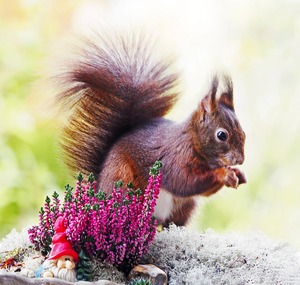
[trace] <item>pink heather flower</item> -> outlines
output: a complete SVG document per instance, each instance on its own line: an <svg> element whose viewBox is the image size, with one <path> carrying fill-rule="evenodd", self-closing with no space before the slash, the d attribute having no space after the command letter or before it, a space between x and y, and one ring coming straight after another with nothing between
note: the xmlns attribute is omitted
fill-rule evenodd
<svg viewBox="0 0 300 285"><path fill-rule="evenodd" d="M159 193L162 177L160 171L161 163L157 162L151 170L147 187L143 193L139 190L133 190L131 184L124 188L121 181L116 183L111 195L107 196L104 192L98 192L96 182L91 174L86 182L80 173L77 177L77 181L75 191L68 184L65 188L65 195L63 205L61 206L58 194L54 193L52 197L52 202L47 196L44 206L41 210L39 216L39 225L31 227L28 231L30 240L34 245L36 249L49 252L54 232L54 223L59 216L65 217L66 234L74 249L79 250L83 249L89 254L97 257L102 260L121 268L124 264L134 265L143 254L145 254L154 238L156 231L156 221L153 217L154 210Z"/></svg>

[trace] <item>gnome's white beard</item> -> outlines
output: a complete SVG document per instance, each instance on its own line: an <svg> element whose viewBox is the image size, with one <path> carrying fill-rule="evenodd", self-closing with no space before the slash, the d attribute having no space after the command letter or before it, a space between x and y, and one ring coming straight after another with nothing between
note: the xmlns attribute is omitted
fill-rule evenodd
<svg viewBox="0 0 300 285"><path fill-rule="evenodd" d="M70 269L72 270L65 268L58 268L57 266L53 266L53 267L49 269L53 272L55 278L57 278L65 280L71 282L75 282L77 281L76 277L76 273L74 269Z"/></svg>

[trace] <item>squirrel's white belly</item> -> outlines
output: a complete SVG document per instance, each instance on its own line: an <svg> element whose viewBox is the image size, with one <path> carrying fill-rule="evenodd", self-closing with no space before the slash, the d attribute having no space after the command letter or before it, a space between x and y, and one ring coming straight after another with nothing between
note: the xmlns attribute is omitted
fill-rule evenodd
<svg viewBox="0 0 300 285"><path fill-rule="evenodd" d="M160 191L156 206L155 205L154 215L158 221L160 223L161 223L168 219L171 215L173 207L173 195L171 194L167 191L162 188L161 187Z"/></svg>
<svg viewBox="0 0 300 285"><path fill-rule="evenodd" d="M203 203L204 201L201 196L197 195L187 198L181 197L177 197L175 198L171 193L166 190L162 188L161 187L160 191L154 211L154 215L157 220L158 220L158 224L164 223L167 220L172 220L172 217L174 213L174 211L182 211L181 204L181 203L185 203L187 199L191 199L192 198L194 202L196 207Z"/></svg>

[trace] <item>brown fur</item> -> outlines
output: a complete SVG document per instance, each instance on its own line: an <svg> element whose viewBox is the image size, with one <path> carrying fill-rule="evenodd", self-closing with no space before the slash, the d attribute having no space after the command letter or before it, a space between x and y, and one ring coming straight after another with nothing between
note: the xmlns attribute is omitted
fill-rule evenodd
<svg viewBox="0 0 300 285"><path fill-rule="evenodd" d="M64 64L63 72L52 78L59 91L56 97L67 111L73 110L62 133L63 138L61 144L65 155L66 163L75 171L81 171L88 174L92 171L97 178L100 167L112 145L125 133L138 125L142 124L155 117L161 117L167 113L177 100L177 95L173 88L178 76L167 72L170 64L162 61L158 63L153 62L149 45L141 39L116 35L113 39L97 35L98 42L93 42L87 39L74 59Z"/></svg>
<svg viewBox="0 0 300 285"><path fill-rule="evenodd" d="M168 226L171 222L179 226L184 226L187 222L191 216L194 211L196 204L195 200L191 198L179 198L173 197L174 207L170 218L163 223L164 226Z"/></svg>
<svg viewBox="0 0 300 285"><path fill-rule="evenodd" d="M173 89L177 76L167 72L168 65L163 62L154 61L149 50L139 41L117 37L115 41L102 39L97 43L88 42L82 52L83 57L70 65L68 71L59 77L64 86L58 97L65 102L71 101L74 109L64 130L63 147L67 155L67 163L76 171L92 172L96 175L100 189L108 192L112 191L113 183L121 179L126 182L132 181L135 186L143 189L147 184L149 168L159 159L163 165L163 176L162 187L174 196L172 213L165 223L173 222L182 226L187 223L196 205L193 198L195 195L209 196L215 193L225 185L234 188L247 181L242 172L231 166L243 163L245 135L234 112L232 80L226 75L222 76L224 89L218 98L217 94L219 87L219 76L214 76L209 93L203 98L198 107L185 122L177 123L163 118L164 114L171 108L176 100L176 94ZM220 141L215 137L220 128L226 132L228 137L226 141Z"/></svg>

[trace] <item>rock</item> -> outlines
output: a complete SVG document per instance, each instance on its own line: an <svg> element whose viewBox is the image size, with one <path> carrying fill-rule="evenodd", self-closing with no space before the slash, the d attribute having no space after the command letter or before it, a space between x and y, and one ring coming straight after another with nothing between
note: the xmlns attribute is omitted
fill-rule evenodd
<svg viewBox="0 0 300 285"><path fill-rule="evenodd" d="M11 285L42 285L40 284L47 285L72 285L70 284L79 285L124 285L124 283L117 283L106 280L101 280L93 282L82 281L76 282L75 283L66 281L61 279L53 278L30 278L14 273L4 272L0 270L0 284Z"/></svg>
<svg viewBox="0 0 300 285"><path fill-rule="evenodd" d="M149 278L154 285L167 285L167 276L165 272L159 268L151 264L147 264L149 265L138 265L131 270L128 277L131 280L138 277Z"/></svg>

